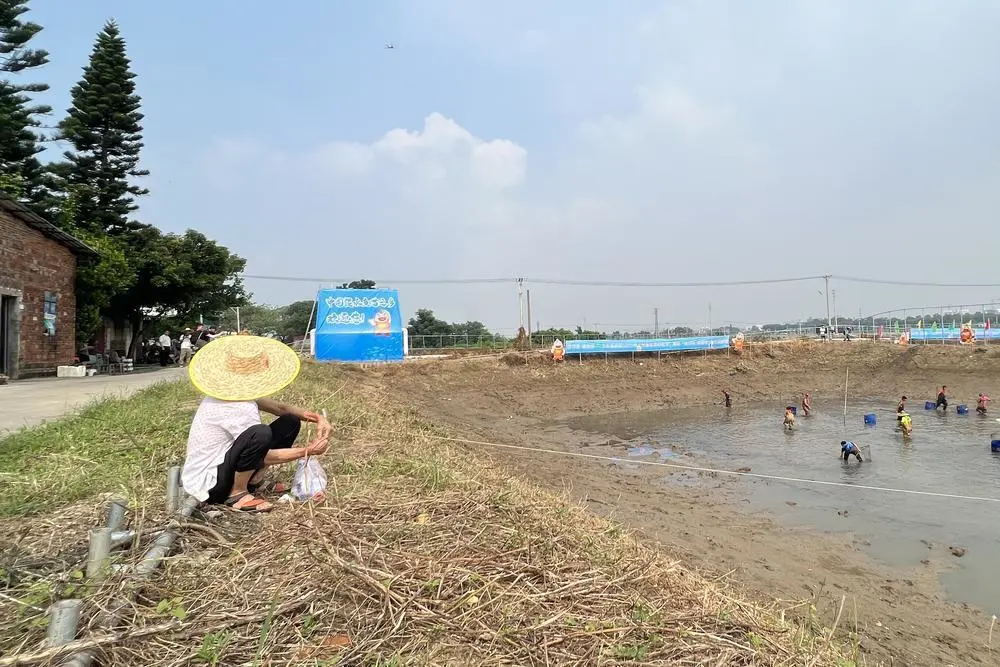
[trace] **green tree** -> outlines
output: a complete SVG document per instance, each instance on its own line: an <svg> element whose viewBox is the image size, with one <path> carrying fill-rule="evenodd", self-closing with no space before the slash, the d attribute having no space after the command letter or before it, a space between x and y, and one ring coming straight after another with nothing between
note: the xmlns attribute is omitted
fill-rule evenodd
<svg viewBox="0 0 1000 667"><path fill-rule="evenodd" d="M462 323L451 323L451 332L455 338L462 338L461 343L476 344L486 339L492 339L492 334L484 324L478 321L469 321Z"/></svg>
<svg viewBox="0 0 1000 667"><path fill-rule="evenodd" d="M408 321L408 332L410 337L415 339L414 347L442 347L452 343L453 325L436 317L431 309L418 309L414 317Z"/></svg>
<svg viewBox="0 0 1000 667"><path fill-rule="evenodd" d="M307 331L315 327L316 323L315 300L303 300L290 303L282 309L278 332L282 337L293 338L304 336Z"/></svg>
<svg viewBox="0 0 1000 667"><path fill-rule="evenodd" d="M76 309L76 334L79 341L88 342L96 333L101 323L101 316L110 304L112 297L126 289L134 283L136 276L126 257L126 253L120 242L103 233L77 228L75 224L77 198L70 193L61 200L57 222L61 228L78 237L98 253L97 257L82 257L78 259L76 275L77 304Z"/></svg>
<svg viewBox="0 0 1000 667"><path fill-rule="evenodd" d="M41 125L39 117L51 112L50 106L33 103L31 94L48 91L48 85L40 83L16 83L6 75L19 75L48 63L48 51L29 48L28 43L44 28L36 23L23 20L23 15L29 11L26 0L0 0L0 70L6 77L0 81L0 189L37 209L45 197L43 169L36 155L42 150L40 143L44 138L35 132Z"/></svg>
<svg viewBox="0 0 1000 667"><path fill-rule="evenodd" d="M139 226L129 218L137 209L135 199L149 192L133 184L131 179L148 175L148 171L139 169L140 151L142 147L141 99L135 92L135 78L126 50L126 44L114 22L109 21L98 35L82 78L71 90L72 105L60 125L60 138L70 143L73 149L63 154L67 162L55 168L56 175L65 182L64 189L74 191L77 197L75 225L80 229L117 235Z"/></svg>
<svg viewBox="0 0 1000 667"><path fill-rule="evenodd" d="M128 262L136 273L135 283L126 290L112 297L107 313L114 322L130 322L133 338L129 347L130 355L145 332L156 328L166 321L177 323L194 321L202 313L220 313L232 306L245 306L249 302L240 277L246 261L197 231L189 230L182 235L162 233L153 226L143 226L126 234Z"/></svg>
<svg viewBox="0 0 1000 667"><path fill-rule="evenodd" d="M213 320L219 328L237 331L237 318L240 329L248 331L256 335L267 335L278 333L283 309L264 304L247 303L247 305L239 307L239 318L232 307L224 309ZM189 326L185 322L184 326Z"/></svg>
<svg viewBox="0 0 1000 667"><path fill-rule="evenodd" d="M375 281L367 279L361 279L341 284L338 289L375 289L376 285Z"/></svg>

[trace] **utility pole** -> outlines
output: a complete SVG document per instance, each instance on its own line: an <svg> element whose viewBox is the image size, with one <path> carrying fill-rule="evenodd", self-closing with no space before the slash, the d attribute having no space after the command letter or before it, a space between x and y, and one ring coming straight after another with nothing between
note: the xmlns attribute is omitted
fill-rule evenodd
<svg viewBox="0 0 1000 667"><path fill-rule="evenodd" d="M229 307L235 313L236 317L236 332L238 335L241 331L240 312L240 307Z"/></svg>
<svg viewBox="0 0 1000 667"><path fill-rule="evenodd" d="M826 305L827 313L827 336L826 338L828 342L832 340L832 321L830 312L830 294L829 283L830 275L824 276L825 284Z"/></svg>
<svg viewBox="0 0 1000 667"><path fill-rule="evenodd" d="M524 319L523 296L523 278L518 277L517 280L518 297L519 315L519 328L524 328Z"/></svg>
<svg viewBox="0 0 1000 667"><path fill-rule="evenodd" d="M708 335L711 336L712 334L712 306L710 301L708 307Z"/></svg>
<svg viewBox="0 0 1000 667"><path fill-rule="evenodd" d="M658 337L658 308L654 308L654 328L653 335L654 333L654 338Z"/></svg>
<svg viewBox="0 0 1000 667"><path fill-rule="evenodd" d="M530 344L532 331L531 326L531 310L530 289L526 290L527 314L527 333L529 342Z"/></svg>
<svg viewBox="0 0 1000 667"><path fill-rule="evenodd" d="M836 289L832 290L833 308L833 316L834 320L833 324L834 328L834 331L836 331L839 325L837 319L836 296Z"/></svg>

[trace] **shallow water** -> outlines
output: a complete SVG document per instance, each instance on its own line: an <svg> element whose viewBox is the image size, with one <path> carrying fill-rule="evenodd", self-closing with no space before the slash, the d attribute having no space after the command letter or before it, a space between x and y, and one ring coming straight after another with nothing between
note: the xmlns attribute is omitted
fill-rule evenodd
<svg viewBox="0 0 1000 667"><path fill-rule="evenodd" d="M940 576L946 592L953 599L974 604L991 613L1000 612L1000 579L994 575L994 563L1000 563L1000 536L995 529L1000 512L1000 502L933 497L856 488L863 485L1000 499L1000 454L990 453L991 432L1000 434L997 412L985 418L974 413L958 415L953 404L948 413L923 410L922 402L911 411L915 434L906 441L896 429L894 404L868 402L849 405L846 430L843 421L843 406L816 406L811 417L798 416L791 434L782 429L783 410L744 409L683 410L637 415L618 414L602 420L592 417L574 426L613 433L629 440L628 458L696 465L710 464L723 469L751 468L753 473L844 483L849 487L742 478L739 483L753 506L788 522L823 530L852 532L874 557L894 565L918 565L922 559L937 558L950 568ZM842 438L871 448L871 461L845 463L839 458ZM948 554L947 546L963 546L968 552L960 559ZM875 427L864 426L863 414L875 412L878 418ZM689 485L693 476L685 475L676 481Z"/></svg>

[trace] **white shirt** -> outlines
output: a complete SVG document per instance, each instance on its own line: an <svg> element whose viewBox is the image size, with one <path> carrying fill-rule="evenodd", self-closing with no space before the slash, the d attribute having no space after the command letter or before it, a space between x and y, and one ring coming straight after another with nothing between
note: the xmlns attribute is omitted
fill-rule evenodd
<svg viewBox="0 0 1000 667"><path fill-rule="evenodd" d="M158 342L159 346L163 348L167 348L171 347L171 338L166 334L164 334L159 337Z"/></svg>
<svg viewBox="0 0 1000 667"><path fill-rule="evenodd" d="M237 437L248 428L261 423L260 411L255 401L223 401L209 397L204 397L194 417L189 433L186 458L182 472L182 485L186 492L203 502L208 499L209 492L217 483L217 466L223 462L225 456Z"/></svg>
<svg viewBox="0 0 1000 667"><path fill-rule="evenodd" d="M180 349L191 349L192 345L191 340L191 336L186 334L182 336L180 342Z"/></svg>

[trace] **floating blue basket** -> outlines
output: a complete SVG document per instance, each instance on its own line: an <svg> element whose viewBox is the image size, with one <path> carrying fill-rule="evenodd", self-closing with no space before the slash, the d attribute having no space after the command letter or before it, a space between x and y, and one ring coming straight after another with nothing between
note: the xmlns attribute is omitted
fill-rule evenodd
<svg viewBox="0 0 1000 667"><path fill-rule="evenodd" d="M874 413L864 414L864 424L870 426L876 425L876 414Z"/></svg>
<svg viewBox="0 0 1000 667"><path fill-rule="evenodd" d="M968 414L968 409L966 405L962 404L961 404L956 407L956 409L958 414L960 415L964 415Z"/></svg>
<svg viewBox="0 0 1000 667"><path fill-rule="evenodd" d="M990 443L991 452L1000 452L1000 439L998 439L997 434L991 434L991 445Z"/></svg>
<svg viewBox="0 0 1000 667"><path fill-rule="evenodd" d="M928 410L932 410L936 409L936 403L931 401L926 401L925 404L925 409Z"/></svg>

